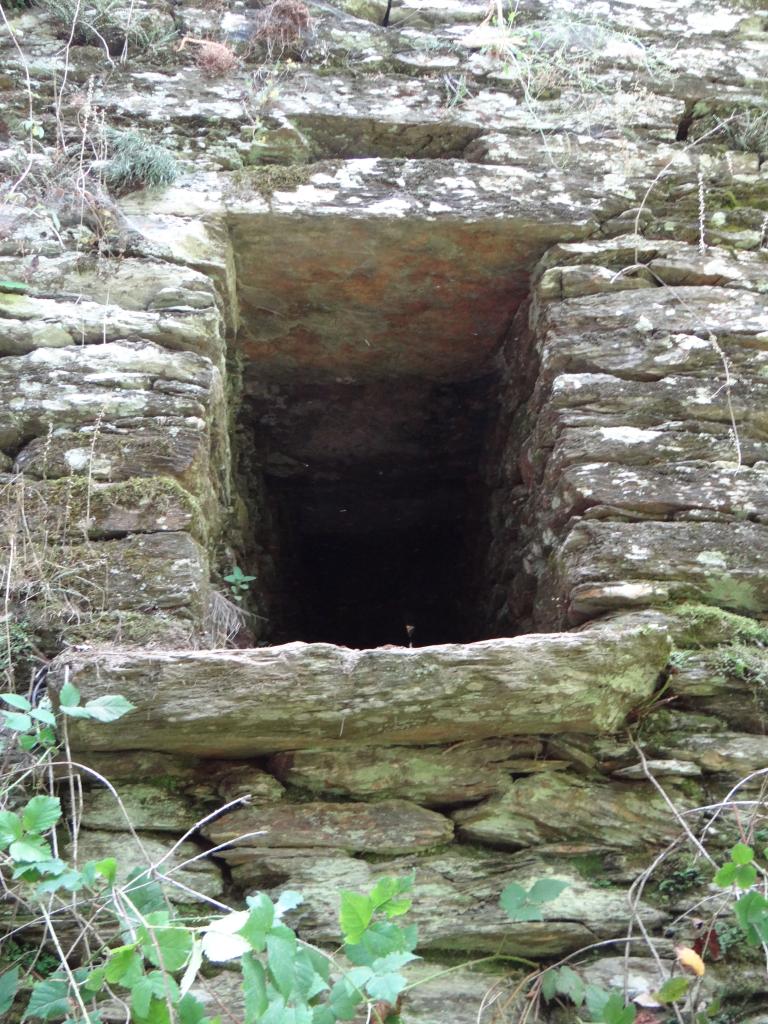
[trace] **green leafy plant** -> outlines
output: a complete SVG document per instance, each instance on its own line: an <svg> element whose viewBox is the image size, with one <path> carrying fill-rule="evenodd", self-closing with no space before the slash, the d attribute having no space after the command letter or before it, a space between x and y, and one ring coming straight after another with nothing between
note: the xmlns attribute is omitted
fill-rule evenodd
<svg viewBox="0 0 768 1024"><path fill-rule="evenodd" d="M104 171L105 181L111 190L120 194L142 187L153 187L168 186L176 180L178 173L177 163L172 154L164 146L151 142L140 130L118 131L110 130L107 134L110 155Z"/></svg>
<svg viewBox="0 0 768 1024"><path fill-rule="evenodd" d="M556 879L538 879L528 891L516 883L510 883L503 891L500 898L500 905L507 913L514 922L543 921L542 908L544 904L555 900L567 887L569 883Z"/></svg>
<svg viewBox="0 0 768 1024"><path fill-rule="evenodd" d="M244 574L238 566L235 566L230 574L224 577L225 581L229 584L232 598L236 602L242 602L244 597L249 593L250 585L257 577L256 576Z"/></svg>

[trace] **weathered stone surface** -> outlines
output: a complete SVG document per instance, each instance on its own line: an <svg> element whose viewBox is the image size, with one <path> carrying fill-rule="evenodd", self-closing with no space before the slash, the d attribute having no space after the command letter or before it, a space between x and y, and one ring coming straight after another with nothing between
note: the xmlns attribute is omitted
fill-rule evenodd
<svg viewBox="0 0 768 1024"><path fill-rule="evenodd" d="M569 469L560 476L557 486L550 491L548 499L553 525L562 526L572 516L583 515L587 509L601 505L660 518L667 518L696 509L705 512L722 513L739 520L749 519L754 522L765 522L768 515L768 464L755 468L696 463L670 464L655 468L626 467L612 463L595 462Z"/></svg>
<svg viewBox="0 0 768 1024"><path fill-rule="evenodd" d="M247 795L257 804L276 802L282 798L285 788L271 775L248 762L210 761L146 750L128 751L113 750L108 753L91 752L79 760L86 768L80 771L85 787L95 785L93 772L99 773L110 780L122 794L126 785L130 788L140 780L144 788L160 789L162 796L167 794L169 799L185 801L185 824L182 831L190 827L194 808L207 813L228 802Z"/></svg>
<svg viewBox="0 0 768 1024"><path fill-rule="evenodd" d="M10 501L16 500L23 512L25 525L31 536L42 535L57 541L109 538L131 534L187 531L204 540L205 526L199 505L179 484L158 475L147 479L135 478L119 484L105 484L78 477L50 482L35 482L20 476L0 478L0 486L5 485L10 489Z"/></svg>
<svg viewBox="0 0 768 1024"><path fill-rule="evenodd" d="M745 362L757 371L768 362L768 342L764 339L768 325L768 296L748 291L699 286L604 294L579 298L548 305L543 312L539 325L543 380L547 381L560 373L611 373L624 379L651 381L689 371L702 375L707 371L722 372L722 357L707 337L712 334L734 362ZM604 340L606 333L610 338L609 345Z"/></svg>
<svg viewBox="0 0 768 1024"><path fill-rule="evenodd" d="M725 431L719 433L709 428L707 433L702 433L682 423L666 423L654 428L645 429L629 426L606 427L602 426L567 428L561 432L547 461L546 478L543 489L555 484L567 466L585 464L615 464L623 468L653 465L653 473L663 473L665 464L682 464L682 470L689 463L698 464L697 468L711 470L713 463L733 464L735 452L732 436ZM742 456L746 465L761 461L768 461L768 443L758 439L742 438Z"/></svg>
<svg viewBox="0 0 768 1024"><path fill-rule="evenodd" d="M658 744L664 755L672 757L684 757L700 766L701 770L707 773L724 774L739 779L751 773L765 768L768 752L768 743L764 736L744 734L723 734L711 736L705 735L690 736L684 744L675 745L674 741Z"/></svg>
<svg viewBox="0 0 768 1024"><path fill-rule="evenodd" d="M14 280L26 282L34 298L70 302L85 299L102 307L102 316L107 315L110 334L116 333L113 318L116 308L135 311L170 310L188 313L193 310L203 310L216 306L216 295L210 277L188 267L170 264L164 261L124 256L110 264L108 275L100 268L98 258L83 252L70 251L58 253L56 258L36 255L0 259L0 275ZM195 324L200 327L206 322L195 319ZM165 344L164 336L157 339L159 344ZM76 340L81 341L79 331Z"/></svg>
<svg viewBox="0 0 768 1024"><path fill-rule="evenodd" d="M473 841L514 848L557 842L599 841L613 847L667 844L679 832L679 825L669 811L669 807L648 783L627 784L594 782L558 774L517 779L503 794L492 797L475 807L453 813L460 837ZM671 797L681 807L694 802L680 792Z"/></svg>
<svg viewBox="0 0 768 1024"><path fill-rule="evenodd" d="M129 822L136 829L180 834L186 832L205 812L203 805L192 800L186 795L174 793L170 788L151 784L150 778L146 783L139 782L119 785L118 790L123 807L118 805L112 793L105 789L94 789L89 793L81 814L82 825L88 829L124 832Z"/></svg>
<svg viewBox="0 0 768 1024"><path fill-rule="evenodd" d="M25 552L14 565L14 574L10 586L10 597L16 601L25 602L28 616L54 616L67 610L76 621L79 614L127 611L152 611L156 609L174 609L189 620L202 620L208 600L208 566L204 549L186 533L135 534L123 539L67 545L59 550L57 565L41 564L33 548Z"/></svg>
<svg viewBox="0 0 768 1024"><path fill-rule="evenodd" d="M701 601L742 613L758 613L768 610L768 532L764 526L734 521L725 529L715 523L614 523L580 522L571 531L558 552L554 577L547 585L551 594L562 594L562 612L572 623L634 601L632 586L637 586L637 604L673 599ZM556 614L549 610L541 621L557 621Z"/></svg>
<svg viewBox="0 0 768 1024"><path fill-rule="evenodd" d="M220 854L224 859L239 862L248 857L251 849L266 846L282 848L331 849L395 855L441 845L452 840L453 826L449 819L404 800L390 800L373 803L283 803L273 806L248 806L223 815L204 827L202 832L217 845L235 840L242 835L262 831L264 835L250 835L236 846L232 854L225 850Z"/></svg>
<svg viewBox="0 0 768 1024"><path fill-rule="evenodd" d="M418 925L422 950L498 951L500 942L507 953L529 957L555 955L600 939L621 935L629 919L629 909L623 891L589 885L568 863L548 854L547 859L526 853L511 855L467 853L463 850L418 858L401 858L373 865L336 853L297 856L296 851L256 851L249 862L233 866L233 875L242 886L257 888L275 885L275 877L280 879L277 888L293 888L305 893L305 902L293 916L305 938L320 942L338 942L339 889L365 890L381 875L401 875L415 869L416 878L409 920ZM513 924L497 904L504 886L513 881L527 888L540 877L556 877L569 883L557 900L543 906L544 921L540 923ZM640 914L649 927L662 919L658 912L641 903Z"/></svg>
<svg viewBox="0 0 768 1024"><path fill-rule="evenodd" d="M117 861L117 880L122 883L134 868L158 865L161 873L179 882L190 889L212 898L220 897L225 889L220 868L212 859L204 857L194 860L203 851L193 843L188 841L180 845L171 856L165 859L173 843L169 836L167 842L142 834L138 841L126 833L83 829L78 836L78 852L79 862L114 857ZM188 904L192 898L190 893L169 884L167 893L173 902Z"/></svg>
<svg viewBox="0 0 768 1024"><path fill-rule="evenodd" d="M52 479L73 476L86 476L95 481L116 481L157 476L177 479L193 493L200 493L204 483L209 488L208 463L209 436L203 425L171 417L160 420L138 417L131 428L112 426L108 432L100 431L94 436L95 427L84 427L77 431L62 430L50 436L35 439L17 455L13 468L29 477Z"/></svg>
<svg viewBox="0 0 768 1024"><path fill-rule="evenodd" d="M205 418L220 385L217 373L209 360L191 353L171 353L153 344L137 342L109 342L84 348L72 345L56 349L38 349L30 355L0 360L0 446L14 448L35 437L42 437L49 428L78 428L84 423L107 423L137 417L174 417L178 423L189 417L194 424Z"/></svg>
<svg viewBox="0 0 768 1024"><path fill-rule="evenodd" d="M41 298L31 294L13 295L0 293L0 356L18 356L44 348L62 348L78 344L103 344L106 322L111 337L161 344L170 349L199 353L217 360L222 354L222 340L219 333L219 316L216 310L168 310L164 312L129 310L115 304Z"/></svg>
<svg viewBox="0 0 768 1024"><path fill-rule="evenodd" d="M72 676L87 699L105 691L105 686L126 696L138 709L114 726L75 727L72 738L77 749L140 748L221 756L238 756L316 746L319 741L338 745L376 735L380 743L436 743L476 737L581 731L591 733L615 730L635 704L650 694L669 653L663 623L653 617L631 617L604 622L582 632L416 649L353 651L328 645L295 643L267 649L192 653L112 651L71 659ZM158 542L151 536L135 543Z"/></svg>
<svg viewBox="0 0 768 1024"><path fill-rule="evenodd" d="M716 716L733 728L749 733L765 734L768 729L768 693L765 682L765 661L760 648L751 649L740 647L731 652L727 646L719 650L685 652L680 665L675 669L671 684L684 707Z"/></svg>
<svg viewBox="0 0 768 1024"><path fill-rule="evenodd" d="M292 751L272 757L271 768L282 781L318 793L362 799L381 799L406 798L427 806L439 806L463 803L486 796L507 784L511 774L538 770L545 771L551 766L547 760L534 760L543 750L543 744L535 739L469 741L444 748L383 747L359 747L351 749Z"/></svg>

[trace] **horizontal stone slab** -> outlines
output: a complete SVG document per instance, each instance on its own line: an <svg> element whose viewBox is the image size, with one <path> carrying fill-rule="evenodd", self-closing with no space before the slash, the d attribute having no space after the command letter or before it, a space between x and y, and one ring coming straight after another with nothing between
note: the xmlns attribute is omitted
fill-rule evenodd
<svg viewBox="0 0 768 1024"><path fill-rule="evenodd" d="M232 867L233 880L245 889L270 889L275 893L285 888L301 891L306 900L291 917L306 940L337 944L339 940L338 915L340 890L368 891L378 877L416 873L412 907L404 921L418 925L420 950L499 951L526 957L559 955L595 941L625 934L631 911L624 890L594 885L583 878L570 862L556 855L485 853L465 848L438 854L404 857L372 864L337 851L255 850L253 860ZM543 922L513 923L497 903L505 885L514 882L526 888L542 877L555 877L569 884L556 900L543 906ZM660 923L664 916L641 901L638 911L648 928Z"/></svg>
<svg viewBox="0 0 768 1024"><path fill-rule="evenodd" d="M629 379L646 380L694 371L722 372L722 356L707 337L712 334L735 365L745 364L757 371L768 363L768 295L744 290L701 286L670 289L660 288L581 297L547 305L537 323L542 377L548 381L560 373L607 373Z"/></svg>
<svg viewBox="0 0 768 1024"><path fill-rule="evenodd" d="M629 380L603 373L564 373L554 379L548 406L544 408L537 423L533 442L534 446L551 446L560 431L572 427L611 427L658 428L670 422L696 422L702 432L712 428L717 435L732 423L722 374L714 374L703 379L690 375L671 375L658 380ZM764 439L768 431L768 384L763 380L753 380L732 389L731 402L740 437ZM732 458L736 460L735 445Z"/></svg>
<svg viewBox="0 0 768 1024"><path fill-rule="evenodd" d="M697 601L738 612L752 614L768 611L768 527L748 522L717 523L703 522L650 522L630 523L583 521L576 524L556 553L553 574L545 577L539 612L542 622L579 621L608 610L666 600Z"/></svg>
<svg viewBox="0 0 768 1024"><path fill-rule="evenodd" d="M36 438L17 455L14 466L28 477L52 479L74 476L87 476L90 480L115 482L135 478L164 476L176 479L195 494L211 487L208 477L208 450L210 439L204 423L185 424L183 418L165 417L161 425L152 418L138 419L134 427L112 428L111 432L99 431L95 437L93 426L71 431L63 430L51 436Z"/></svg>
<svg viewBox="0 0 768 1024"><path fill-rule="evenodd" d="M705 462L663 465L659 467L632 467L596 461L568 469L561 474L554 488L541 495L542 514L547 514L554 526L563 526L571 516L581 515L589 508L600 505L661 518L696 510L723 514L731 517L762 522L768 517L768 466L756 468L716 465Z"/></svg>
<svg viewBox="0 0 768 1024"><path fill-rule="evenodd" d="M725 647L718 650L685 652L671 678L671 687L682 707L712 715L733 728L764 737L768 729L768 693L763 681L768 671L768 662L763 649L756 647L747 648L740 645L732 651Z"/></svg>
<svg viewBox="0 0 768 1024"><path fill-rule="evenodd" d="M129 823L138 830L147 830L180 834L184 833L206 814L209 809L186 794L176 793L168 786L153 785L149 779L149 785L139 782L121 785L118 790L125 814L111 792L103 788L90 790L83 803L80 820L83 827L108 831L125 832Z"/></svg>
<svg viewBox="0 0 768 1024"><path fill-rule="evenodd" d="M18 356L40 348L60 348L69 345L102 345L107 330L110 337L119 337L127 340L155 342L169 349L196 352L217 360L222 356L224 343L220 331L220 319L217 308L158 311L126 309L108 300L104 303L72 299L56 299L28 294L23 295L0 293L0 356Z"/></svg>
<svg viewBox="0 0 768 1024"><path fill-rule="evenodd" d="M220 396L220 379L209 359L190 353L172 353L154 344L135 342L108 342L97 345L39 349L27 355L0 359L0 446L16 448L23 442L46 435L49 428L76 428L85 423L98 423L107 431L115 421L141 417L173 417L176 422L190 416L197 422L204 419Z"/></svg>
<svg viewBox="0 0 768 1024"><path fill-rule="evenodd" d="M222 897L225 887L220 864L209 858L201 858L188 863L202 852L192 841L185 842L175 850L171 857L165 858L173 844L171 837L161 839L141 833L139 842L130 833L122 832L82 829L78 837L78 859L81 864L88 860L98 860L113 856L117 861L117 880L120 885L134 868L145 868L152 864L162 864L160 870L189 888L211 898ZM190 894L169 884L166 890L172 902L188 904L194 900Z"/></svg>
<svg viewBox="0 0 768 1024"><path fill-rule="evenodd" d="M208 756L244 756L319 746L340 746L376 737L377 742L426 744L489 737L569 732L612 732L622 724L628 712L652 692L670 649L665 627L658 617L641 615L612 619L579 632L532 635L460 645L358 651L321 644L292 643L273 648L207 651L104 650L67 656L71 677L87 699L109 692L122 694L136 705L136 710L113 725L72 724L71 738L76 749L151 749ZM56 686L64 676L61 664L51 674Z"/></svg>
<svg viewBox="0 0 768 1024"><path fill-rule="evenodd" d="M103 258L86 252L65 251L52 258L37 253L19 257L0 258L0 277L27 282L31 295L43 299L88 301L139 312L166 310L185 311L215 307L217 302L214 285L209 277L188 267L155 259L141 259L124 255L110 262L108 275L104 273ZM110 315L110 333L118 333L120 320L113 325ZM141 335L146 340L152 340L147 333Z"/></svg>
<svg viewBox="0 0 768 1024"><path fill-rule="evenodd" d="M202 829L202 833L216 845L236 841L240 835L247 837L230 850L221 851L218 855L232 864L245 862L257 847L299 848L313 850L327 848L384 855L397 855L416 849L427 849L450 842L453 837L453 825L450 819L405 800L392 800L372 803L289 803L284 801L276 805L250 805L223 815Z"/></svg>
<svg viewBox="0 0 768 1024"><path fill-rule="evenodd" d="M364 799L405 798L427 806L440 806L465 803L485 796L507 785L512 772L547 771L554 766L547 759L536 760L544 745L534 737L530 739L472 741L436 748L362 746L348 749L294 751L276 755L271 761L270 768L282 781L318 793ZM562 762L554 762L555 768L562 767Z"/></svg>
<svg viewBox="0 0 768 1024"><path fill-rule="evenodd" d="M681 424L663 424L656 428L640 428L629 426L602 426L567 428L561 432L548 459L542 488L546 490L554 487L566 467L584 464L603 463L617 463L623 466L644 466L652 464L655 472L664 472L659 466L682 462L703 462L708 466L713 462L733 463L736 453L730 432L724 427L721 434L710 430L706 433L700 433ZM757 439L742 439L742 457L746 465L759 461L768 461L768 442ZM532 462L543 454L532 450L529 455Z"/></svg>
<svg viewBox="0 0 768 1024"><path fill-rule="evenodd" d="M176 481L158 476L151 478L138 478L118 483L99 483L82 476L52 481L30 481L18 476L3 479L0 475L0 483L9 488L9 495L12 501L16 489L20 512L23 507L25 529L33 536L43 535L57 541L108 538L131 534L187 531L201 539L206 531L199 505Z"/></svg>
<svg viewBox="0 0 768 1024"><path fill-rule="evenodd" d="M159 609L175 609L187 619L202 618L208 599L208 576L207 557L203 548L187 533L134 534L122 539L63 545L57 551L55 569L41 562L32 551L19 553L10 590L11 599L25 602L26 614L31 618L60 616L62 620L78 622L78 617L125 611L153 611ZM147 642L153 638L149 628L146 635ZM120 633L118 616L114 632Z"/></svg>
<svg viewBox="0 0 768 1024"><path fill-rule="evenodd" d="M516 848L552 843L597 841L613 848L665 845L679 833L679 826L666 803L648 782L623 783L595 782L559 773L516 780L504 792L472 808L455 812L453 816L461 838L469 841ZM673 784L667 784L671 797L679 808L696 804L694 800L676 791Z"/></svg>

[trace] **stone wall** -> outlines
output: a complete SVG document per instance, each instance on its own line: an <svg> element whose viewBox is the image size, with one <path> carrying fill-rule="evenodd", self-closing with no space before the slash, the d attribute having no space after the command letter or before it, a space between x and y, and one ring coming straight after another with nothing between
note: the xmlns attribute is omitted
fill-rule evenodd
<svg viewBox="0 0 768 1024"><path fill-rule="evenodd" d="M60 26L37 9L15 8L0 40L4 64L1 170L9 195L0 212L0 451L5 622L26 630L55 690L66 676L88 697L119 691L137 710L114 726L75 724L70 737L76 755L115 784L150 857L224 803L250 793L252 801L211 821L177 851L179 857L261 832L181 869L180 880L209 897L236 903L254 889L299 889L307 899L294 918L305 939L334 944L339 888L366 888L378 875L416 871L414 914L428 968L498 951L546 960L606 941L584 964L587 978L623 989L623 937L647 930L666 970L675 944L696 938L690 907L711 894L709 866L693 860L669 801L682 812L717 802L742 777L765 768L767 539L768 182L767 11L752 3L523 2L501 32L482 3L395 2L386 28L384 2L309 3L313 26L284 50L248 41L263 12L247 4L137 4L152 45L130 38L127 64L87 35L64 51ZM392 527L440 534L450 511L451 538L471 526L467 548L434 553L419 588L463 591L445 615L468 625L428 646L406 647L402 631L371 650L304 641L299 541L355 545ZM175 152L182 172L172 186L109 196L101 188L100 118L113 130L139 127ZM403 1015L412 1024L474 1021L492 979L464 969L412 992ZM110 797L87 779L80 854L139 856ZM503 886L551 876L570 883L539 923L510 925L497 903ZM742 1018L764 999L767 978L739 947L709 971ZM176 51L166 32L226 40L241 61L223 77L205 77L191 47ZM759 779L741 791L758 804L749 820L721 819L712 849L766 830ZM630 994L659 985L658 965L640 939L631 941ZM24 150L24 68L29 71L42 138ZM253 578L238 604L225 578L236 565ZM666 849L639 900L628 899L629 885ZM227 974L216 984L235 1007Z"/></svg>

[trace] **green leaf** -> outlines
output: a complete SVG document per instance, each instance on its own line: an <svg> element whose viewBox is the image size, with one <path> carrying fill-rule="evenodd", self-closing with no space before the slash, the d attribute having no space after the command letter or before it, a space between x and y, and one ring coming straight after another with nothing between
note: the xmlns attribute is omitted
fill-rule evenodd
<svg viewBox="0 0 768 1024"><path fill-rule="evenodd" d="M728 862L721 867L716 873L713 880L716 885L722 888L726 888L734 884L737 867L733 862Z"/></svg>
<svg viewBox="0 0 768 1024"><path fill-rule="evenodd" d="M561 968L557 971L557 983L556 981L557 992L570 999L578 1008L583 1003L585 995L585 987L582 979L574 970L566 965Z"/></svg>
<svg viewBox="0 0 768 1024"><path fill-rule="evenodd" d="M588 1011L593 1021L597 1021L602 1018L603 1010L610 996L609 992L594 984L588 984L585 988L585 1000Z"/></svg>
<svg viewBox="0 0 768 1024"><path fill-rule="evenodd" d="M61 806L59 798L40 795L32 798L23 810L22 823L24 829L29 832L42 833L53 827L61 817Z"/></svg>
<svg viewBox="0 0 768 1024"><path fill-rule="evenodd" d="M601 1018L603 1024L633 1024L636 1013L636 1009L634 1005L625 1006L623 998L618 994L611 994L603 1006Z"/></svg>
<svg viewBox="0 0 768 1024"><path fill-rule="evenodd" d="M295 975L295 957L297 945L295 934L285 926L279 926L273 930L266 940L268 972L277 990L287 999L293 991Z"/></svg>
<svg viewBox="0 0 768 1024"><path fill-rule="evenodd" d="M176 972L185 965L192 951L193 939L192 933L185 926L169 924L168 912L156 911L145 916L146 924L139 927L136 934L145 958L153 965L169 972Z"/></svg>
<svg viewBox="0 0 768 1024"><path fill-rule="evenodd" d="M67 1015L70 1009L70 1002L68 998L69 986L67 980L57 975L52 975L42 981L36 982L33 987L30 999L22 1019L37 1018L46 1020Z"/></svg>
<svg viewBox="0 0 768 1024"><path fill-rule="evenodd" d="M314 957L310 954L314 952L306 948L297 948L294 963L294 992L300 995L307 1003L322 992L328 989L327 980L323 973L316 971Z"/></svg>
<svg viewBox="0 0 768 1024"><path fill-rule="evenodd" d="M553 999L557 992L557 983L558 971L550 968L543 974L541 984L541 993L544 1000L548 1002Z"/></svg>
<svg viewBox="0 0 768 1024"><path fill-rule="evenodd" d="M398 899L402 894L411 890L415 880L414 874L409 876L399 877L384 876L377 881L369 897L371 905L374 911L383 911L390 918L405 913L411 906L413 902L409 899Z"/></svg>
<svg viewBox="0 0 768 1024"><path fill-rule="evenodd" d="M51 857L50 858L36 861L32 863L27 862L21 863L14 868L13 877L14 879L22 877L28 881L35 881L49 877L56 877L67 871L68 865L62 859Z"/></svg>
<svg viewBox="0 0 768 1024"><path fill-rule="evenodd" d="M136 709L134 705L121 695L104 695L87 702L84 709L90 718L103 723L111 723L121 718L129 712Z"/></svg>
<svg viewBox="0 0 768 1024"><path fill-rule="evenodd" d="M119 984L126 988L133 988L143 976L143 960L134 943L111 950L109 957L105 965L105 978L111 984Z"/></svg>
<svg viewBox="0 0 768 1024"><path fill-rule="evenodd" d="M265 947L267 934L273 926L275 915L275 907L269 897L265 893L261 892L247 899L247 903L250 910L246 924L236 933L244 937L254 950L261 952Z"/></svg>
<svg viewBox="0 0 768 1024"><path fill-rule="evenodd" d="M52 878L46 879L36 886L35 892L39 895L56 892L62 889L71 892L79 891L84 885L82 873L74 868Z"/></svg>
<svg viewBox="0 0 768 1024"><path fill-rule="evenodd" d="M30 716L37 721L39 721L49 726L55 726L56 722L54 714L49 710L42 708L36 708L30 711Z"/></svg>
<svg viewBox="0 0 768 1024"><path fill-rule="evenodd" d="M362 894L342 891L341 900L340 923L344 937L346 943L354 944L359 942L363 934L371 922L373 915L373 906L369 897Z"/></svg>
<svg viewBox="0 0 768 1024"><path fill-rule="evenodd" d="M355 1019L357 1008L362 1000L362 996L356 987L346 977L342 977L333 987L331 991L328 1004L337 1020L347 1021Z"/></svg>
<svg viewBox="0 0 768 1024"><path fill-rule="evenodd" d="M89 719L92 717L86 708L79 706L61 706L59 710L63 714L69 717L79 719Z"/></svg>
<svg viewBox="0 0 768 1024"><path fill-rule="evenodd" d="M132 986L131 995L131 1006L137 1016L143 1020L152 1020L152 1016L157 1017L159 1010L155 1009L150 1012L153 1002L159 1002L166 1010L165 1019L167 1020L166 996L170 998L173 1003L178 1002L179 996L178 986L170 975L160 971L152 971Z"/></svg>
<svg viewBox="0 0 768 1024"><path fill-rule="evenodd" d="M19 968L17 967L3 973L0 977L0 1014L6 1013L11 1008L18 990L19 982Z"/></svg>
<svg viewBox="0 0 768 1024"><path fill-rule="evenodd" d="M117 860L111 856L98 861L93 862L96 874L100 875L111 885L115 884L117 869Z"/></svg>
<svg viewBox="0 0 768 1024"><path fill-rule="evenodd" d="M4 849L14 841L20 839L23 833L22 825L20 817L13 812L3 810L0 814L0 850Z"/></svg>
<svg viewBox="0 0 768 1024"><path fill-rule="evenodd" d="M87 992L94 993L101 991L104 985L106 976L105 967L101 966L91 971L85 980L83 987Z"/></svg>
<svg viewBox="0 0 768 1024"><path fill-rule="evenodd" d="M543 878L536 881L527 894L527 901L530 903L540 904L553 901L569 886L569 883L561 880L550 878Z"/></svg>
<svg viewBox="0 0 768 1024"><path fill-rule="evenodd" d="M690 979L680 976L669 978L653 996L659 1003L666 1004L672 1003L684 997L687 993L690 986Z"/></svg>
<svg viewBox="0 0 768 1024"><path fill-rule="evenodd" d="M66 682L59 692L59 703L62 710L75 707L80 704L80 692L72 683Z"/></svg>
<svg viewBox="0 0 768 1024"><path fill-rule="evenodd" d="M47 861L51 859L52 854L50 846L47 842L35 835L12 843L9 848L10 855L16 862L22 862L27 865L31 865L41 861Z"/></svg>
<svg viewBox="0 0 768 1024"><path fill-rule="evenodd" d="M123 890L124 894L141 915L164 910L166 906L162 888L159 883L151 881L145 868L134 868L128 875Z"/></svg>
<svg viewBox="0 0 768 1024"><path fill-rule="evenodd" d="M245 953L241 959L243 981L242 985L245 1005L245 1017L244 1024L256 1024L266 1010L269 1002L267 992L266 976L263 965L256 959L252 953Z"/></svg>
<svg viewBox="0 0 768 1024"><path fill-rule="evenodd" d="M13 712L1 711L4 718L4 725L13 731L20 732L28 732L32 727L32 720L29 714L18 712Z"/></svg>
<svg viewBox="0 0 768 1024"><path fill-rule="evenodd" d="M739 865L745 865L750 864L754 859L754 852L751 847L743 843L739 843L732 848L731 853L731 859L734 864Z"/></svg>
<svg viewBox="0 0 768 1024"><path fill-rule="evenodd" d="M757 870L754 864L750 863L749 864L739 865L736 869L734 882L739 888L748 889L752 887L757 880Z"/></svg>
<svg viewBox="0 0 768 1024"><path fill-rule="evenodd" d="M178 1007L179 1024L205 1024L206 1014L206 1007L188 992L179 1002Z"/></svg>
<svg viewBox="0 0 768 1024"><path fill-rule="evenodd" d="M281 893L274 907L274 914L279 920L286 913L298 907L304 902L304 898L300 893L291 890L287 890Z"/></svg>
<svg viewBox="0 0 768 1024"><path fill-rule="evenodd" d="M0 699L1 699L11 706L22 711L30 711L32 706L29 700L22 695L13 693L1 694Z"/></svg>
<svg viewBox="0 0 768 1024"><path fill-rule="evenodd" d="M133 1024L171 1024L171 1020L168 1007L166 1000L153 996L150 1001L149 1009L145 1016L133 1018Z"/></svg>
<svg viewBox="0 0 768 1024"><path fill-rule="evenodd" d="M406 980L400 973L390 973L373 976L366 984L366 991L373 1000L382 1000L393 1005L396 1003L398 997L406 985Z"/></svg>
<svg viewBox="0 0 768 1024"><path fill-rule="evenodd" d="M376 960L393 952L412 951L417 945L417 930L415 926L400 927L392 922L379 921L371 925L364 933L359 943L345 945L344 950L345 954L352 963L362 965L371 965Z"/></svg>

